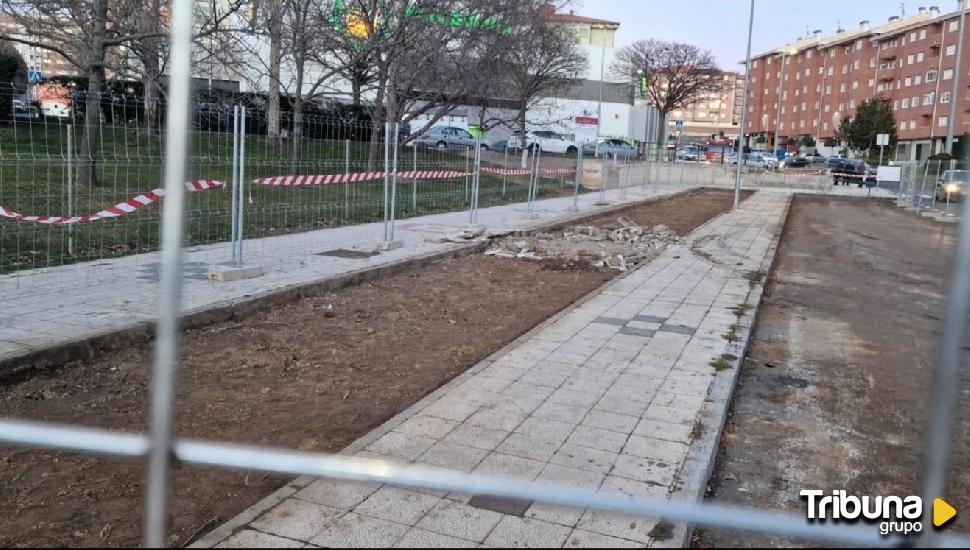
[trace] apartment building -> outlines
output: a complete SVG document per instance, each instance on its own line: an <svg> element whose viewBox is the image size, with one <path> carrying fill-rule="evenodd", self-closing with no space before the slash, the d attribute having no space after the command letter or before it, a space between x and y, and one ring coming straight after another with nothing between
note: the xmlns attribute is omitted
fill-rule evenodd
<svg viewBox="0 0 970 550"><path fill-rule="evenodd" d="M683 121L682 139L704 141L708 140L714 135L722 135L727 138L737 138L740 130L740 118L742 106L744 79L741 74L729 72L718 72L709 77L723 80L723 87L720 91L707 94L689 107L671 112L668 118L668 135L675 135L678 121Z"/></svg>
<svg viewBox="0 0 970 550"><path fill-rule="evenodd" d="M965 37L966 51L960 68L956 67L956 50L960 35L959 8L956 4L954 12L942 13L938 7L920 8L916 14L908 17L891 17L886 24L875 25L863 20L855 29L838 31L835 35L826 37L820 32L752 58L746 137L751 146L796 143L810 135L819 146L833 139L843 118L853 116L861 102L879 96L892 102L900 141L894 154L898 160L921 160L944 149L951 101L959 101L953 133L960 139L953 151L958 157L970 152L970 42ZM952 98L954 78L960 78L960 92Z"/></svg>

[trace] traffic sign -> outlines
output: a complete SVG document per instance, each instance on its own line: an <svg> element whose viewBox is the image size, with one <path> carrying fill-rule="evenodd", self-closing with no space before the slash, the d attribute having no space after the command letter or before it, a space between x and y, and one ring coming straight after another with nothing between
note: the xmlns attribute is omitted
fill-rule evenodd
<svg viewBox="0 0 970 550"><path fill-rule="evenodd" d="M890 143L890 134L877 134L877 141L876 146L888 146Z"/></svg>
<svg viewBox="0 0 970 550"><path fill-rule="evenodd" d="M677 132L682 132L684 128L684 121L682 120L677 120L675 123L675 128Z"/></svg>
<svg viewBox="0 0 970 550"><path fill-rule="evenodd" d="M27 79L30 84L37 84L43 80L43 75L42 71L35 69L28 69L27 74Z"/></svg>

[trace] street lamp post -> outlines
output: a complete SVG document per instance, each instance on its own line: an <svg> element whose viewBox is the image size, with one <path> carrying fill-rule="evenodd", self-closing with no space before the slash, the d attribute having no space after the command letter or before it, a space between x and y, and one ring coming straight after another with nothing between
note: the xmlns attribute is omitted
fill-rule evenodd
<svg viewBox="0 0 970 550"><path fill-rule="evenodd" d="M966 0L959 0L960 8L959 36L956 55L956 64L954 70L953 87L950 102L950 110L947 127L946 146L946 152L952 156L958 103L960 99L960 86L962 66L963 49L965 34Z"/></svg>
<svg viewBox="0 0 970 550"><path fill-rule="evenodd" d="M751 0L750 14L749 19L749 27L745 73L745 79L743 89L743 98L738 143L739 147L737 152L738 160L735 183L734 209L739 209L742 174L744 143L744 138L746 126L750 77L751 59L753 27L754 19L755 0Z"/></svg>

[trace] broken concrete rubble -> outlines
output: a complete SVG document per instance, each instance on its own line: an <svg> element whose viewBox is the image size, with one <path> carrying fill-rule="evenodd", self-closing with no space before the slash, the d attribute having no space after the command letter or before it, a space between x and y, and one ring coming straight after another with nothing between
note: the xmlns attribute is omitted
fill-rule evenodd
<svg viewBox="0 0 970 550"><path fill-rule="evenodd" d="M603 228L587 225L581 225L570 227L560 233L539 233L529 236L518 236L492 240L493 244L485 254L498 257L533 260L554 259L587 262L597 267L626 271L655 257L668 246L679 241L679 236L664 225L649 227L641 226L624 217L619 217L616 227Z"/></svg>

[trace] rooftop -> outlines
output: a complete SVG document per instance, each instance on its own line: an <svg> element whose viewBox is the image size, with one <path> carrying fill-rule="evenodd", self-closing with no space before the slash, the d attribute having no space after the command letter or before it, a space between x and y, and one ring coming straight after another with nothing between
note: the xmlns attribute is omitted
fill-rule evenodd
<svg viewBox="0 0 970 550"><path fill-rule="evenodd" d="M588 17L576 14L572 9L567 13L557 13L554 5L550 4L545 4L540 9L542 14L550 21L569 24L584 24L608 26L619 27L620 23L618 22Z"/></svg>
<svg viewBox="0 0 970 550"><path fill-rule="evenodd" d="M872 26L869 21L861 21L857 27L847 30L840 29L836 34L829 36L824 36L821 30L816 30L810 37L801 37L795 41L769 51L753 56L754 59L775 55L790 54L795 54L812 49L823 49L856 40L865 38L875 40L888 35L894 35L903 30L922 25L934 20L950 17L951 14L941 16L938 8L934 6L929 8L921 7L916 14L908 17L892 16L885 25Z"/></svg>

